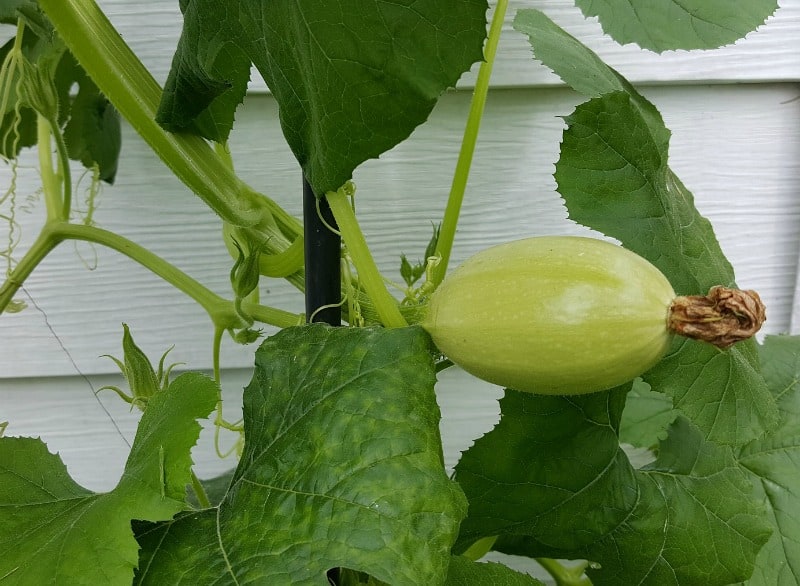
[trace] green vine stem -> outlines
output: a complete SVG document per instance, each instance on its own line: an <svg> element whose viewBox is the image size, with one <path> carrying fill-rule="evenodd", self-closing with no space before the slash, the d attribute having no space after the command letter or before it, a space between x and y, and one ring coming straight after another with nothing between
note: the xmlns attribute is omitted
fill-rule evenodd
<svg viewBox="0 0 800 586"><path fill-rule="evenodd" d="M51 149L52 128L50 122L43 115L37 114L37 142L40 173L47 216L48 221L56 221L65 219L63 216L62 179L54 168Z"/></svg>
<svg viewBox="0 0 800 586"><path fill-rule="evenodd" d="M435 253L442 259L432 274L434 285L440 284L447 271L471 165L489 87L489 83L508 4L508 0L498 0L491 24L484 52L484 61L480 65L467 122L448 200L443 219Z"/></svg>
<svg viewBox="0 0 800 586"><path fill-rule="evenodd" d="M400 312L397 302L387 289L382 276L377 267L361 230L347 196L346 186L335 192L328 192L326 196L345 244L356 268L359 282L372 301L381 322L387 328L408 326L407 322Z"/></svg>
<svg viewBox="0 0 800 586"><path fill-rule="evenodd" d="M205 309L214 323L226 329L244 326L236 313L233 302L219 296L166 261L145 248L117 234L96 227L57 221L46 223L36 240L0 289L0 314L4 310L25 280L43 259L50 252L61 242L68 239L88 241L108 247L127 256L145 267L193 299ZM298 315L286 311L253 304L247 306L253 316L265 323L279 327L286 327L297 324Z"/></svg>
<svg viewBox="0 0 800 586"><path fill-rule="evenodd" d="M556 560L548 558L535 558L538 563L552 576L555 581L557 586L592 586L592 581L583 573L589 564L585 561L573 567L566 567Z"/></svg>
<svg viewBox="0 0 800 586"><path fill-rule="evenodd" d="M161 88L152 76L123 40L106 16L93 0L42 0L38 2L72 53L104 94L175 174L225 220L235 225L247 226L255 224L259 218L258 205L241 187L238 179L202 138L186 134L177 135L166 132L154 121L161 94Z"/></svg>
<svg viewBox="0 0 800 586"><path fill-rule="evenodd" d="M271 199L257 192L242 182L224 160L202 138L188 134L172 134L161 128L155 120L162 90L150 73L127 45L94 0L40 0L39 4L45 12L70 50L98 87L176 176L225 221L236 226L266 226L271 238L266 248L279 252L286 248L301 232L300 224ZM274 216L274 222L264 220Z"/></svg>
<svg viewBox="0 0 800 586"><path fill-rule="evenodd" d="M68 153L66 143L63 135L56 124L55 120L50 122L55 143L58 162L58 175L62 182L62 204L60 212L60 218L66 221L70 219L72 203L72 177Z"/></svg>

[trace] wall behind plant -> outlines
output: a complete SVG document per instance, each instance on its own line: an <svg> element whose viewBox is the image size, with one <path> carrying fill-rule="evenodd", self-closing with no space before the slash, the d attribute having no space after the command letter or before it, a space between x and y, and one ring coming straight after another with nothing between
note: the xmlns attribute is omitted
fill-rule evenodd
<svg viewBox="0 0 800 586"><path fill-rule="evenodd" d="M800 0L789 0L765 26L734 46L711 52L652 54L605 39L597 22L585 20L569 0L550 0L535 3L635 83L659 107L673 133L670 164L696 196L698 208L714 223L723 249L735 266L740 287L759 289L768 307L767 333L800 332L800 304L796 303L800 224ZM94 390L105 384L118 384L113 363L102 354L120 354L121 322L130 324L138 344L155 357L174 344L170 358L194 369L210 369L211 328L200 308L127 259L106 250L65 244L31 276L22 297L30 306L24 313L0 316L0 421L9 420L8 434L42 436L52 450L59 451L76 479L92 489L108 489L118 479L137 417L110 392L95 399ZM508 26L501 46L455 251L456 262L493 243L531 235L590 233L568 220L552 177L563 126L563 119L582 99L561 86L547 70L531 60L526 40ZM470 76L465 76L459 90L445 94L429 121L404 144L357 170L357 212L383 271L398 276L399 254L421 256L434 221L443 209L469 103ZM221 294L227 292L230 259L220 245L220 223L164 167L128 127L124 128L122 164L116 185L105 188L95 218L100 226L111 228L154 250ZM300 208L300 173L279 132L276 106L260 80L253 80L252 91L238 115L231 146L238 172L252 184L298 215ZM180 28L177 2L107 0L100 4L161 82L165 77ZM456 372L446 373L440 389L448 464L495 420L497 390ZM33 152L18 170L16 216L22 230L21 251L35 234L45 210L35 197L38 183ZM242 386L247 383L254 348L225 343L223 380L230 417L234 419ZM303 298L281 281L262 282L262 294L267 302L299 313ZM209 437L195 455L208 475L233 465L215 458ZM13 172L0 168L0 184L9 186ZM514 10L533 1L511 3Z"/></svg>

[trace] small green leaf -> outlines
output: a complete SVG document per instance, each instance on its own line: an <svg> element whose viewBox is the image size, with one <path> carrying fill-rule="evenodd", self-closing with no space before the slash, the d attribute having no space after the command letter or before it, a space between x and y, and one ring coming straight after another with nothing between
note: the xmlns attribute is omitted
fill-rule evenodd
<svg viewBox="0 0 800 586"><path fill-rule="evenodd" d="M401 254L400 274L404 281L409 287L413 285L415 281L419 278L419 275L415 274L414 268L412 267L405 254Z"/></svg>
<svg viewBox="0 0 800 586"><path fill-rule="evenodd" d="M69 120L64 130L64 137L70 158L79 161L88 169L97 164L99 171L99 179L112 184L116 175L121 145L121 128L120 115L83 70L74 60L70 54L64 57L73 63L73 81L79 85L79 89L71 104Z"/></svg>
<svg viewBox="0 0 800 586"><path fill-rule="evenodd" d="M595 541L621 523L637 503L638 493L634 473L618 443L617 430L629 385L612 391L567 397L537 395L508 390L501 402L501 420L493 430L476 441L456 465L456 479L461 485L469 501L469 516L462 522L458 551L480 538L504 533L530 536L547 548L572 550Z"/></svg>
<svg viewBox="0 0 800 586"><path fill-rule="evenodd" d="M408 287L412 287L425 273L428 265L428 259L434 256L440 233L441 225L433 225L433 233L426 247L422 260L418 260L413 266L408 260L405 254L401 254L401 260L400 273L405 282Z"/></svg>
<svg viewBox="0 0 800 586"><path fill-rule="evenodd" d="M130 391L130 396L115 386L105 386L98 390L110 389L116 392L123 400L136 406L143 410L147 407L149 401L156 393L165 389L168 385L169 371L176 365L171 365L164 372L164 361L169 350L164 353L160 359L158 374L154 369L148 357L135 343L129 328L127 324L123 323L123 338L122 342L123 356L123 361L109 355L105 355L115 362L128 384Z"/></svg>
<svg viewBox="0 0 800 586"><path fill-rule="evenodd" d="M237 252L237 257L230 271L230 279L233 290L237 300L245 299L258 285L260 277L260 268L259 264L260 256L260 247L248 247L246 252L235 238L233 244Z"/></svg>
<svg viewBox="0 0 800 586"><path fill-rule="evenodd" d="M670 50L714 49L734 42L760 26L778 7L776 0L748 0L744 2L734 2L727 0L651 0L634 4L629 0L576 0L576 4L587 17L594 16L598 17L605 32L621 44L634 43L643 48L658 52Z"/></svg>
<svg viewBox="0 0 800 586"><path fill-rule="evenodd" d="M658 392L652 391L648 385L638 378L628 395L620 426L620 441L641 448L651 448L657 445L659 441L665 439L668 426L673 422L679 413L673 409L670 397Z"/></svg>
<svg viewBox="0 0 800 586"><path fill-rule="evenodd" d="M183 2L184 26L158 114L159 121L172 131L196 129L211 140L226 140L232 124L234 110L244 96L251 62L257 67L278 102L283 133L316 195L339 189L362 161L379 156L409 136L413 129L426 120L441 93L453 85L472 64L482 58L482 46L486 36L486 0L443 0L422 2L361 0L305 1L286 3L257 0L222 2L214 0Z"/></svg>
<svg viewBox="0 0 800 586"><path fill-rule="evenodd" d="M441 223L439 224L433 224L433 232L431 237L426 247L423 260L423 266L427 261L427 259L435 255L438 242L440 235L441 227Z"/></svg>
<svg viewBox="0 0 800 586"><path fill-rule="evenodd" d="M122 478L114 490L105 494L92 493L73 482L59 457L47 452L46 447L39 439L0 437L0 552L0 576L5 584L26 586L34 584L130 584L138 561L138 546L131 529L131 520L140 519L152 521L167 520L185 507L186 486L190 480L190 450L196 441L201 428L195 419L207 417L216 404L219 389L213 381L199 374L184 374L176 379L168 390L155 396L142 417Z"/></svg>
<svg viewBox="0 0 800 586"><path fill-rule="evenodd" d="M244 396L245 449L229 490L218 507L181 516L163 525L146 527L138 536L143 552L137 584L214 583L242 583L327 585L326 570L337 566L367 573L389 584L438 584L444 581L459 522L465 514L464 498L457 485L447 478L441 461L440 418L433 390L435 379L429 339L421 328L385 329L332 328L320 324L286 329L265 341L256 354L256 370Z"/></svg>
<svg viewBox="0 0 800 586"><path fill-rule="evenodd" d="M148 357L134 341L128 325L123 323L124 330L122 343L125 368L125 376L135 399L146 402L160 390L160 382Z"/></svg>

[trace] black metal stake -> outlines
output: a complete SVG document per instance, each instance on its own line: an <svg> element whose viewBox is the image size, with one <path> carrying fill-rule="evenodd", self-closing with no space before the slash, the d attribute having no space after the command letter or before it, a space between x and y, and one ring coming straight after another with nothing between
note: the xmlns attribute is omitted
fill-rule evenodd
<svg viewBox="0 0 800 586"><path fill-rule="evenodd" d="M303 181L303 200L305 260L305 307L307 322L326 323L336 326L341 325L341 306L337 305L341 300L341 271L340 262L341 238L338 233L331 231L328 226L338 228L326 198L318 199L304 176Z"/></svg>

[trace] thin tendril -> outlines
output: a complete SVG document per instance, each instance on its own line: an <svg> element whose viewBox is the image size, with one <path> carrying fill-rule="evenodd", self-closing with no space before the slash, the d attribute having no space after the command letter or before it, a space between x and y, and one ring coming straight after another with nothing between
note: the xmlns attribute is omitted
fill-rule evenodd
<svg viewBox="0 0 800 586"><path fill-rule="evenodd" d="M317 313L325 309L329 309L338 307L342 307L347 300L347 296L344 296L339 303L335 303L323 305L317 308L311 315L309 319L309 323L313 322L314 319Z"/></svg>
<svg viewBox="0 0 800 586"><path fill-rule="evenodd" d="M322 213L320 207L320 199L316 198L315 202L316 210L318 217L324 226L333 233L341 237L341 232L337 229L332 226L327 222Z"/></svg>

